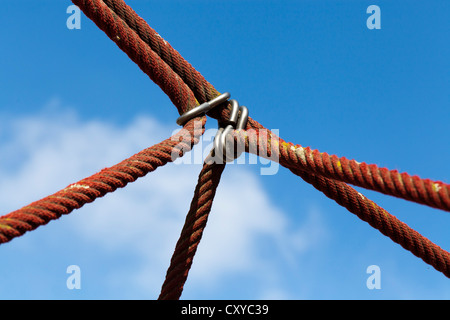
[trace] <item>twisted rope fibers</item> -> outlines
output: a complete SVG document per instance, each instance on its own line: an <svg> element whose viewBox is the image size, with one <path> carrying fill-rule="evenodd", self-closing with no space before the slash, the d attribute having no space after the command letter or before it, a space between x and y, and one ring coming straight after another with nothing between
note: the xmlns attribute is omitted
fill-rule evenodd
<svg viewBox="0 0 450 320"><path fill-rule="evenodd" d="M345 183L338 180L332 179L324 175L311 173L311 170L307 170L298 162L296 157L291 157L284 151L285 147L293 144L288 144L278 137L274 137L265 130L256 129L258 130L236 131L232 134L236 144L244 146L246 152L261 156L273 161L277 161L293 173L299 176L305 181L311 184L318 190L337 203L345 208L398 244L438 270L448 277L450 277L450 254L446 251L429 240L366 197Z"/></svg>
<svg viewBox="0 0 450 320"><path fill-rule="evenodd" d="M323 153L279 140L278 151L281 164L365 221L448 276L449 254L404 224L346 184L348 183L440 209L450 211L450 185L386 169ZM121 0L71 0L102 30L167 94L181 114L203 102L210 100L220 94L211 85L141 18ZM165 140L146 155L137 156L133 161L140 164L136 166L122 163L76 183L57 193L0 218L0 244L46 223L120 187L172 160L167 158L167 152L176 148ZM214 195L223 169L219 170L219 166L205 165L199 176L199 180L189 212L169 267L160 297L164 299L179 298L209 213ZM256 139L255 144L248 139L251 135L245 136L245 131L240 131L248 149L265 146L268 152L273 141ZM207 114L217 119L224 119L230 111L223 106ZM265 129L261 124L249 118L247 129ZM213 167L221 173L212 175Z"/></svg>
<svg viewBox="0 0 450 320"><path fill-rule="evenodd" d="M225 164L207 164L205 163L199 176L198 181L191 204L190 209L186 217L185 223L171 259L170 265L167 271L166 278L162 286L159 300L172 300L179 299L192 264L193 259L207 223L212 204Z"/></svg>
<svg viewBox="0 0 450 320"><path fill-rule="evenodd" d="M426 263L432 266L438 271L442 272L446 277L450 278L450 254L426 238L392 215L372 201L346 184L323 176L316 175L294 168L289 168L291 172L299 176L305 181L311 184L318 190L324 193L325 195L357 216L362 220L366 222L396 243L400 244L403 248L411 252L416 256L420 258Z"/></svg>
<svg viewBox="0 0 450 320"><path fill-rule="evenodd" d="M172 68L174 72L178 74L193 92L199 102L203 103L211 100L220 94L208 81L165 40L152 28L130 7L122 0L104 0L102 1L133 30L165 63Z"/></svg>
<svg viewBox="0 0 450 320"><path fill-rule="evenodd" d="M206 117L192 119L175 135L161 142L138 153L114 166L106 168L95 174L76 183L70 185L54 194L32 203L22 208L0 217L0 244L8 242L14 238L45 224L52 220L58 219L61 215L68 214L75 209L81 208L84 204L92 202L96 199L125 186L159 167L175 160L186 152L191 150L192 146L198 143L200 137L205 130Z"/></svg>
<svg viewBox="0 0 450 320"><path fill-rule="evenodd" d="M440 182L434 182L428 179L424 180L416 176L412 177L405 173L399 174L394 170L389 170L372 165L361 164L353 160L349 161L345 158L338 158L315 150L310 153L311 149L286 143L280 140L280 163L288 168L294 164L307 171L381 192L445 210L449 209L450 198L449 186ZM131 27L141 38L147 44L161 56L164 61L188 84L200 102L204 102L217 96L218 92L187 62L158 34L141 18L121 0L103 0L107 5ZM248 128L263 129L265 128L249 117ZM228 110L223 108L221 114L212 113L209 115L218 118L226 118ZM345 195L345 187L335 189L340 196ZM305 181L313 181L305 176ZM335 181L327 179L330 183Z"/></svg>
<svg viewBox="0 0 450 320"><path fill-rule="evenodd" d="M428 179L422 179L417 176L411 176L406 173L379 167L373 164L362 163L342 157L325 153L285 141L269 130L262 128L252 128L248 131L233 131L235 143L246 143L247 151L269 159L279 159L279 163L286 168L294 167L307 172L350 184L370 190L411 201L446 211L450 211L450 185L440 181L435 181ZM254 148L250 148L249 140L253 141ZM264 152L259 151L262 146Z"/></svg>
<svg viewBox="0 0 450 320"><path fill-rule="evenodd" d="M280 164L285 165L284 159L287 163L296 163L305 170L311 173L323 175L327 177L378 192L429 206L435 208L450 211L450 184L421 178L417 176L411 176L407 173L380 167L374 164L360 163L356 161L314 150L280 140L280 149L283 160ZM165 40L140 17L122 0L103 0L105 4L133 30L141 39L145 43L160 56L162 60L178 74L194 93L197 99L201 103L211 100L220 94L217 90ZM219 107L207 115L220 119L226 119L229 115L229 109L218 111ZM248 128L265 129L262 125L250 118Z"/></svg>
<svg viewBox="0 0 450 320"><path fill-rule="evenodd" d="M114 12L101 0L72 0L72 2L80 8L106 35L140 67L142 71L148 75L152 81L156 83L168 96L181 114L199 105L193 93L180 77L159 56Z"/></svg>

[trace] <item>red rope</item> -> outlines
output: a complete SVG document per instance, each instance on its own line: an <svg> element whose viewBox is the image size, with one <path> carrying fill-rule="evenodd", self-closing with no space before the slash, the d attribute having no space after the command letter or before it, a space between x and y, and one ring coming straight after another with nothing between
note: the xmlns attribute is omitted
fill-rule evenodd
<svg viewBox="0 0 450 320"><path fill-rule="evenodd" d="M147 74L168 96L177 108L180 114L185 112L198 105L198 103L193 93L179 76L159 57L127 24L101 0L72 0L99 28L105 32L107 36L139 66L143 72Z"/></svg>
<svg viewBox="0 0 450 320"><path fill-rule="evenodd" d="M47 223L51 220L58 219L61 215L69 213L96 199L125 186L159 167L175 160L187 151L191 150L192 146L198 142L200 137L204 132L206 117L190 120L183 129L170 138L140 152L112 167L106 168L95 174L76 183L70 185L52 195L32 203L22 208L0 217L0 244L10 240Z"/></svg>
<svg viewBox="0 0 450 320"><path fill-rule="evenodd" d="M366 222L386 236L430 265L450 278L450 254L446 251L432 242L373 202L346 184L338 181L321 176L308 173L297 168L290 168L290 170L330 198L356 215L362 220Z"/></svg>
<svg viewBox="0 0 450 320"><path fill-rule="evenodd" d="M122 0L103 0L103 2L129 26L165 63L172 68L174 72L178 74L193 92L199 102L202 103L209 101L219 95L219 92L188 62L166 41L152 28L130 7Z"/></svg>
<svg viewBox="0 0 450 320"><path fill-rule="evenodd" d="M182 230L171 260L170 266L167 271L166 278L162 286L159 300L172 300L179 299L193 261L193 259L207 223L212 204L221 175L225 167L225 164L204 164L202 171L200 173L193 199Z"/></svg>
<svg viewBox="0 0 450 320"><path fill-rule="evenodd" d="M303 170L372 190L447 211L450 211L450 185L442 182L425 179L385 168L381 168L374 164L360 163L354 160L349 160L344 157L339 157L296 145L280 140L280 150L281 162L287 165L296 165ZM178 74L194 93L199 102L204 102L212 99L220 93L174 49L132 9L122 0L103 0L113 13L117 15L127 26L171 68ZM262 125L250 118L248 128L265 129ZM224 110L220 115L217 110L214 116L226 120L228 110Z"/></svg>
<svg viewBox="0 0 450 320"><path fill-rule="evenodd" d="M435 181L428 179L423 179L417 176L412 176L405 172L400 173L396 170L381 168L374 164L360 163L354 160L350 160L314 150L308 147L304 148L299 145L289 144L269 130L261 126L255 127L251 124L250 131L234 132L235 143L246 143L247 151L272 160L277 159L282 166L289 167L294 167L300 170L357 186L372 190L446 211L450 211L450 185L440 181ZM260 146L264 148L259 150Z"/></svg>
<svg viewBox="0 0 450 320"><path fill-rule="evenodd" d="M450 211L450 186L444 183L421 178L396 171L341 158L287 143L282 140L262 137L257 133L265 127L249 117L247 129L257 129L255 136L245 132L238 133L238 140L245 142L247 151L261 155L259 149L264 148L271 160L271 152L275 152L279 158L280 163L368 223L449 277L449 254L416 232L346 184L352 184L444 210ZM141 18L121 0L71 0L90 18L167 94L181 114L202 102L210 100L220 94L211 85ZM0 218L0 244L52 220L102 196L173 160L170 156L176 149L182 156L179 143L171 138L93 176L74 184L50 196ZM205 165L201 173L191 206L169 267L159 299L177 299L180 295L209 214L213 199L224 165ZM210 116L222 120L228 117L229 110L223 107L210 112ZM199 138L194 133L185 147L188 151Z"/></svg>
<svg viewBox="0 0 450 320"><path fill-rule="evenodd" d="M274 161L279 161L279 163L329 197L365 221L395 242L438 270L448 277L450 277L450 254L402 222L382 208L343 182L304 170L304 168L294 161L287 161L285 156L279 158L277 154L282 148L280 146L287 143L284 142L278 143L278 137L272 140L266 130L259 130L239 131L234 131L234 137L237 144L244 144L246 152L252 153L265 157Z"/></svg>
<svg viewBox="0 0 450 320"><path fill-rule="evenodd" d="M197 104L209 101L221 94L196 70L165 40L140 17L122 0L72 0L94 23L130 57L133 62L156 83L158 84L176 106L180 114L192 108ZM229 108L224 107L211 110L208 115L216 119L221 120L229 118ZM254 127L263 128L260 124L249 117L248 122Z"/></svg>
<svg viewBox="0 0 450 320"><path fill-rule="evenodd" d="M346 158L319 152L308 147L304 148L299 145L294 146L292 143L287 143L281 140L279 144L280 158L280 163L286 166L294 166L302 170L368 189L380 192L384 194L393 196L443 210L450 211L450 185L439 181L435 181L428 179L423 179L417 176L412 176L407 173L385 168L381 168L374 164L360 163L354 160L349 160Z"/></svg>

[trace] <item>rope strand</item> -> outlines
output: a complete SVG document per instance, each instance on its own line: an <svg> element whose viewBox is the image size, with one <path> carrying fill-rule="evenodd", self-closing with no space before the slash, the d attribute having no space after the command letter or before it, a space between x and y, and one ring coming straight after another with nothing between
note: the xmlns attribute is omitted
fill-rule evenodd
<svg viewBox="0 0 450 320"><path fill-rule="evenodd" d="M412 176L405 172L401 173L397 170L390 170L386 168L381 168L374 164L360 163L356 161L334 155L329 155L310 148L306 148L281 141L280 144L280 161L287 166L295 166L302 170L317 174L340 181L400 198L446 211L450 211L450 185L440 181L435 181L428 179L423 179L417 176Z"/></svg>
<svg viewBox="0 0 450 320"><path fill-rule="evenodd" d="M271 139L271 135L265 133L261 135L259 130L250 130L248 131L235 131L234 136L236 143L240 144L244 143L246 152L250 152L260 156L264 156L271 160L276 161L304 180L309 183L352 213L378 230L383 234L444 274L445 276L450 277L450 254L402 222L372 201L361 194L344 182L332 179L320 174L311 173L312 170L307 171L295 161L297 157L290 157L291 153L282 154L283 147L277 147L283 145L288 145L283 140L280 144L277 139Z"/></svg>
<svg viewBox="0 0 450 320"><path fill-rule="evenodd" d="M165 92L177 108L180 114L185 112L198 105L198 103L193 93L180 77L151 48L113 11L101 0L71 0L76 5L123 51L128 55L130 59L136 63L141 69L145 73Z"/></svg>
<svg viewBox="0 0 450 320"><path fill-rule="evenodd" d="M434 181L379 167L373 164L361 163L285 142L272 134L265 136L258 134L266 128L249 117L246 129L253 129L254 135L248 131L238 131L236 140L245 143L246 151L273 159L273 152L281 164L369 224L450 278L450 254L347 185L351 184L440 209L450 211L450 185L439 181ZM219 95L216 89L138 15L121 0L71 0L167 94L181 114L204 102L211 100ZM200 133L195 131L194 124L198 119L188 122L185 127L189 133L189 138L184 137L185 131L141 152L114 166L73 184L54 194L4 216L0 217L0 243L7 242L78 208L139 178L189 151L203 133L206 117L201 117L202 128ZM225 165L205 164L200 174L188 214L169 266L159 299L176 299L180 297L211 209L213 199ZM207 114L221 121L228 118L230 109L223 107L211 111Z"/></svg>
<svg viewBox="0 0 450 320"><path fill-rule="evenodd" d="M405 172L400 173L396 170L391 170L372 164L360 163L354 160L349 160L344 157L331 156L308 147L306 148L286 142L269 130L262 127L252 127L248 131L233 131L234 143L245 144L245 151L271 160L275 160L285 167L294 167L300 170L375 191L388 195L425 205L445 211L450 211L450 185L440 181L435 181L428 179L423 179L417 176L412 176Z"/></svg>
<svg viewBox="0 0 450 320"><path fill-rule="evenodd" d="M166 278L162 286L159 300L174 300L180 297L198 246L201 239L211 210L212 204L221 175L225 167L225 164L214 164L205 164L200 173L198 181L191 204L190 209L186 217L185 223L173 254L170 265L167 271Z"/></svg>
<svg viewBox="0 0 450 320"><path fill-rule="evenodd" d="M374 164L360 163L356 161L334 155L329 155L310 148L288 143L280 139L279 143L281 160L282 164L291 165L295 164L303 170L354 185L429 206L435 208L450 211L450 185L442 182L425 179L385 168L381 168ZM109 11L102 7L107 12L111 11L130 29L132 34L136 36L157 54L161 60L179 76L194 93L198 101L203 103L219 95L216 89L196 70L165 40L140 17L122 0L103 0ZM226 119L229 115L229 110L215 110L210 115L219 119ZM248 128L267 130L261 124L250 118ZM104 19L111 23L110 19Z"/></svg>
<svg viewBox="0 0 450 320"><path fill-rule="evenodd" d="M351 187L344 183L293 168L290 168L291 172L299 176L305 181L311 184L317 189L322 192L328 197L378 230L393 241L399 244L405 249L411 252L416 256L420 258L426 263L432 266L438 271L442 272L446 277L450 278L450 254L446 251L423 236L398 219Z"/></svg>
<svg viewBox="0 0 450 320"><path fill-rule="evenodd" d="M199 102L203 103L211 100L220 94L208 81L165 40L152 28L130 7L122 0L103 0L103 2L123 20L156 54L160 56L162 60L170 66L174 72L178 74L193 92Z"/></svg>
<svg viewBox="0 0 450 320"><path fill-rule="evenodd" d="M183 129L173 136L157 144L138 153L116 165L106 168L95 174L71 185L47 197L32 203L22 208L0 217L0 244L7 242L51 221L82 207L84 204L92 202L96 199L125 186L159 167L175 160L191 149L193 145L197 144L205 129L206 117L193 119L186 124Z"/></svg>

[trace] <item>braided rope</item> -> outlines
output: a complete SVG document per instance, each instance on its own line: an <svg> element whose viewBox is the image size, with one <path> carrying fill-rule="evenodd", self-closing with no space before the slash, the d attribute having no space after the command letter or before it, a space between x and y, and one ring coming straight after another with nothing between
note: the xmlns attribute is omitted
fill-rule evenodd
<svg viewBox="0 0 450 320"><path fill-rule="evenodd" d="M198 105L198 103L193 93L180 77L159 56L113 11L101 0L72 0L72 2L80 8L106 35L140 67L142 71L148 75L168 96L177 108L180 114L185 112Z"/></svg>
<svg viewBox="0 0 450 320"><path fill-rule="evenodd" d="M155 53L159 55L164 62L173 69L191 89L200 103L208 102L220 94L189 62L188 62L166 41L152 28L130 7L122 0L104 0L102 1L125 22Z"/></svg>
<svg viewBox="0 0 450 320"><path fill-rule="evenodd" d="M278 157L281 149L280 145L287 144L284 142L278 143L278 139L273 139L265 130L263 135L260 130L249 130L247 131L235 131L234 136L236 143L245 146L245 151L251 153L261 156L274 161L279 161L279 163L329 197L364 221L368 222L371 226L377 229L383 234L438 270L448 277L450 277L450 254L402 222L372 201L361 194L344 182L329 178L320 174L316 174L306 170L295 161L287 161L285 156Z"/></svg>
<svg viewBox="0 0 450 320"><path fill-rule="evenodd" d="M291 165L295 163L303 170L372 190L450 212L450 185L442 182L425 179L385 168L381 168L374 164L359 163L357 161L324 153L280 140L280 150L281 162ZM166 41L140 17L122 0L102 0L119 17L169 66L179 75L194 93L197 99L202 103L212 99L220 93L196 70ZM226 109L221 111L216 110L209 115L217 118L226 119L230 111ZM265 129L262 125L250 118L248 128Z"/></svg>
<svg viewBox="0 0 450 320"><path fill-rule="evenodd" d="M165 40L152 28L130 7L122 0L103 0L103 2L135 32L155 53L157 53L164 62L173 69L189 87L191 89L199 103L203 103L212 100L221 94L187 61ZM216 119L221 120L229 118L229 107L212 109L208 115ZM261 124L249 117L247 122L254 128L264 128Z"/></svg>
<svg viewBox="0 0 450 320"><path fill-rule="evenodd" d="M289 166L295 166L302 170L317 174L340 181L400 198L443 210L450 211L450 184L446 184L440 181L435 181L428 179L423 179L417 176L412 176L404 172L401 173L397 170L390 170L386 168L381 168L374 164L360 163L356 161L334 155L329 155L310 148L304 148L299 145L294 145L281 140L279 145L280 147L280 163Z"/></svg>
<svg viewBox="0 0 450 320"><path fill-rule="evenodd" d="M212 204L221 175L225 167L225 164L216 164L204 164L199 176L198 181L186 220L177 243L160 293L159 300L174 300L180 297L198 246L201 239L211 210Z"/></svg>
<svg viewBox="0 0 450 320"><path fill-rule="evenodd" d="M248 153L257 147L263 147L268 157L273 151L278 154L280 163L368 223L449 277L449 254L443 250L349 186L345 182L445 210L450 211L450 186L441 182L424 179L404 173L337 157L277 140L278 145L272 150L274 140L245 134L238 139L244 139ZM167 94L181 114L202 102L210 100L219 94L211 85L141 18L121 0L71 0L92 20ZM173 160L173 151L180 146L180 142L171 138L160 143L114 166L70 186L54 194L0 218L0 243L6 242L75 209L104 195ZM205 165L201 173L191 206L169 267L160 297L162 299L174 299L179 298L210 211L212 202L224 165ZM210 112L210 116L220 119L227 118L229 111L226 107ZM249 118L247 129L265 129L259 123ZM199 139L192 138L191 143L178 150L179 156Z"/></svg>
<svg viewBox="0 0 450 320"><path fill-rule="evenodd" d="M192 119L177 134L159 143L140 152L112 167L106 168L95 174L76 183L70 185L54 194L32 203L22 208L0 217L0 245L22 235L26 232L46 224L51 220L58 219L61 215L69 213L96 199L125 186L159 167L175 160L186 152L191 150L192 146L198 143L200 137L204 132L204 126L206 122L206 117Z"/></svg>
<svg viewBox="0 0 450 320"><path fill-rule="evenodd" d="M416 256L420 258L426 263L432 266L438 271L442 272L446 277L450 278L450 253L449 253L410 227L366 197L345 183L303 171L296 168L289 168L291 172L299 176L305 181L311 184L318 190L323 192L326 196L356 215L362 220L366 222L396 243L401 245L405 249L411 252Z"/></svg>
<svg viewBox="0 0 450 320"><path fill-rule="evenodd" d="M307 172L372 190L446 211L450 211L450 185L440 181L435 181L428 179L423 179L417 176L412 176L407 173L400 173L396 170L381 168L373 164L360 163L354 160L349 160L344 157L339 157L300 146L287 143L272 132L264 128L251 128L251 131L233 131L235 143L246 145L246 151L271 160L275 160L285 167L294 167Z"/></svg>

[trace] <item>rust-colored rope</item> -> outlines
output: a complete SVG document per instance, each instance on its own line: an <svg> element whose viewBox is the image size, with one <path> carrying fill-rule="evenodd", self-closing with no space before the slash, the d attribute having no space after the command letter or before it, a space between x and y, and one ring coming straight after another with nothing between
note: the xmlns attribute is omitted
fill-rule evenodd
<svg viewBox="0 0 450 320"><path fill-rule="evenodd" d="M278 137L274 140L265 130L263 134L258 130L250 130L246 131L235 131L235 135L236 143L245 145L245 151L277 161L292 172L321 191L327 196L346 208L364 221L365 221L395 242L438 270L448 277L450 277L450 254L420 234L354 189L343 182L328 178L319 174L315 174L305 170L300 166L295 163L285 161L284 157L279 157L276 153L280 152Z"/></svg>
<svg viewBox="0 0 450 320"><path fill-rule="evenodd" d="M154 58L159 63L163 62L169 67L189 86L199 103L203 103L211 100L221 94L211 84L165 40L152 28L130 7L122 0L71 0L77 5L82 4L81 8L85 14L95 22L100 27L108 24L111 28L129 28L128 32L132 31L132 38L142 46L144 42L149 49L159 57ZM128 43L117 43L123 51L127 53L138 66L153 79L151 73L145 71L150 67L151 63L147 63L145 57L140 57L140 51L135 49L126 47ZM225 105L219 108L215 108L207 114L216 119L221 120L229 118L229 109ZM248 121L251 126L255 128L263 128L258 122L249 117ZM101 28L115 42L115 33ZM164 92L166 92L172 100L174 93L169 90ZM92 13L98 6L100 13ZM93 5L87 5L86 2L94 1ZM107 11L103 4L105 4L111 9ZM115 23L120 24L120 26L114 27ZM140 38L140 41L134 38L137 36Z"/></svg>
<svg viewBox="0 0 450 320"><path fill-rule="evenodd" d="M157 54L161 57L162 60L176 72L191 89L194 93L198 101L202 103L209 101L219 95L219 92L188 62L165 40L152 28L130 7L122 0L104 0L102 1L116 13L122 20L126 22L131 29Z"/></svg>
<svg viewBox="0 0 450 320"><path fill-rule="evenodd" d="M300 168L314 174L319 174L327 177L386 194L440 209L450 211L450 185L442 182L425 179L385 168L381 168L374 164L359 163L357 161L324 153L280 140L280 152L281 162L291 165L295 164ZM137 36L153 50L169 66L180 76L194 93L199 102L204 102L212 99L219 94L217 90L165 40L140 17L122 0L103 0L105 4L133 30ZM222 108L211 112L211 116L224 119L228 116L228 110ZM264 127L250 117L248 128L264 129Z"/></svg>
<svg viewBox="0 0 450 320"><path fill-rule="evenodd" d="M175 160L189 150L198 142L200 137L204 132L206 117L190 120L183 129L173 136L155 145L140 152L112 167L106 168L95 174L76 183L70 185L54 194L32 203L22 208L0 217L0 244L7 242L50 221L81 207L85 204L125 186L159 167Z"/></svg>
<svg viewBox="0 0 450 320"><path fill-rule="evenodd" d="M390 170L373 165L369 165L344 158L340 158L299 146L295 146L278 138L277 152L281 164L287 167L292 167L310 174L319 175L340 181L349 183L359 186L445 210L449 210L450 197L449 186L441 182L422 179L416 176L412 177L405 173L399 173L395 170ZM153 50L184 80L193 91L200 102L213 98L218 94L216 90L158 34L141 18L121 0L104 0L108 7L113 11ZM264 129L264 127L250 118L247 129ZM227 110L223 108L220 114L210 114L214 117L226 117ZM270 155L270 150L266 150Z"/></svg>
<svg viewBox="0 0 450 320"><path fill-rule="evenodd" d="M450 185L440 181L435 181L428 179L423 179L417 176L412 176L407 173L400 173L396 170L391 170L372 164L360 163L354 160L349 160L344 157L331 156L308 147L306 148L286 142L269 130L260 127L252 128L248 131L234 132L235 143L243 143L244 140L257 139L258 145L269 148L261 150L249 148L249 152L271 159L277 159L282 166L289 167L294 167L312 174L319 175L350 184L372 190L446 211L450 211ZM256 134L248 134L251 130Z"/></svg>
<svg viewBox="0 0 450 320"><path fill-rule="evenodd" d="M198 103L193 93L179 76L154 51L114 12L101 0L72 0L99 28L105 32L107 36L139 66L143 72L147 74L168 96L177 108L180 114L185 112L198 105Z"/></svg>
<svg viewBox="0 0 450 320"><path fill-rule="evenodd" d="M444 183L421 178L404 173L337 157L277 140L278 144L274 150L278 154L280 163L292 171L383 233L449 277L449 254L425 238L347 185L345 182L445 210L450 211L450 186ZM71 0L91 19L167 94L181 114L203 102L210 100L220 94L164 40L127 6L120 0ZM138 178L173 159L173 151L181 144L177 141L169 139L132 157L117 165L72 185L50 196L0 218L0 243L9 241L13 238L61 216ZM177 299L180 295L209 214L213 197L224 165L205 165L201 173L185 226L176 247L161 293L160 299ZM228 109L223 107L209 113L219 120L227 117ZM261 146L266 144L266 151L270 154L271 139L265 141L256 136L255 144ZM249 118L247 129L265 129L259 123ZM193 141L182 150L191 148Z"/></svg>
<svg viewBox="0 0 450 320"><path fill-rule="evenodd" d="M212 204L221 175L225 167L225 164L207 164L205 163L200 173L198 181L186 220L177 243L160 293L159 300L176 300L180 298L187 277L193 261L193 259L207 223Z"/></svg>
<svg viewBox="0 0 450 320"><path fill-rule="evenodd" d="M368 223L383 234L433 267L437 270L443 273L446 277L450 278L450 254L446 251L410 227L366 197L345 183L303 171L296 168L290 168L291 171L313 186L334 201L356 215L362 220Z"/></svg>
<svg viewBox="0 0 450 320"><path fill-rule="evenodd" d="M340 181L400 198L443 210L450 211L450 185L440 181L435 181L428 179L423 179L417 176L412 176L404 172L401 173L397 170L390 170L386 168L381 168L374 164L361 163L354 160L349 160L344 157L339 157L307 148L280 140L280 163L287 166L295 166L302 170L317 174Z"/></svg>

